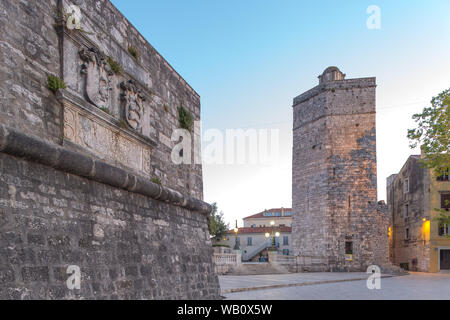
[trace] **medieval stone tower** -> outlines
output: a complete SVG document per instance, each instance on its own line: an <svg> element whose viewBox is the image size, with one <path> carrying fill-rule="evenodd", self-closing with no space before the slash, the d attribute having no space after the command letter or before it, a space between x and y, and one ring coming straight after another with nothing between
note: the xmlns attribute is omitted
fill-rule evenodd
<svg viewBox="0 0 450 320"><path fill-rule="evenodd" d="M345 79L345 75L337 67L329 67L319 78L319 85L294 99L293 166L293 243L295 254L301 256L301 264L305 270L322 271L353 271L366 270L367 266L374 264L382 265L387 262L388 232L383 213L377 210L376 126L376 78Z"/></svg>

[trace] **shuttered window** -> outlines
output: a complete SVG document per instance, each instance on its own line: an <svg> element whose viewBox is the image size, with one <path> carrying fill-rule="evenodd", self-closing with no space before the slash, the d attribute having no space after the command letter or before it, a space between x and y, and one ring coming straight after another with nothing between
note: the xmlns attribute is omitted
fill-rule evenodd
<svg viewBox="0 0 450 320"><path fill-rule="evenodd" d="M441 208L443 209L447 209L445 210L450 211L450 194L441 194Z"/></svg>

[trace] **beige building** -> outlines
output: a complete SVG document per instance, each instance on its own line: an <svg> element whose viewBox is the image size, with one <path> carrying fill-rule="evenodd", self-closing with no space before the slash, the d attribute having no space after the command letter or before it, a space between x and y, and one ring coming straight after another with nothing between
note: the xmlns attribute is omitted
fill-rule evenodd
<svg viewBox="0 0 450 320"><path fill-rule="evenodd" d="M440 214L436 209L443 209L450 210L450 205L446 202L450 200L450 178L448 174L438 177L433 174L430 170L423 168L420 162L421 156L410 156L398 174L390 176L387 181L387 201L389 213L393 219L389 232L389 256L392 263L412 271L429 272L439 272L445 270L450 270L450 249L449 226L440 227L436 219Z"/></svg>

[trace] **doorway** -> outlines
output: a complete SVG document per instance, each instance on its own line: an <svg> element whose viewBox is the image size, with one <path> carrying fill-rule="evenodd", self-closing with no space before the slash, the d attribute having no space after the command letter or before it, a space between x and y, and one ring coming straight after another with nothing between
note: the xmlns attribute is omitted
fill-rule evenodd
<svg viewBox="0 0 450 320"><path fill-rule="evenodd" d="M442 250L441 248L440 253L440 270L450 270L450 250Z"/></svg>

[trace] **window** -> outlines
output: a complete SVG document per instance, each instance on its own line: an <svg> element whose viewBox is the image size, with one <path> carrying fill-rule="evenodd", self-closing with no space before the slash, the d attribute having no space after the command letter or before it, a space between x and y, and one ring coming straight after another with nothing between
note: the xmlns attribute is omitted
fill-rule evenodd
<svg viewBox="0 0 450 320"><path fill-rule="evenodd" d="M441 209L446 209L444 210L450 211L450 194L441 194Z"/></svg>
<svg viewBox="0 0 450 320"><path fill-rule="evenodd" d="M407 205L409 204L405 205L405 218L408 218L409 216L409 205Z"/></svg>
<svg viewBox="0 0 450 320"><path fill-rule="evenodd" d="M247 246L252 246L252 237L248 237L247 240Z"/></svg>
<svg viewBox="0 0 450 320"><path fill-rule="evenodd" d="M240 245L240 237L237 237L237 241L236 239L238 245Z"/></svg>
<svg viewBox="0 0 450 320"><path fill-rule="evenodd" d="M290 254L289 249L283 249L282 253L283 251L283 255L288 256L289 256L289 252Z"/></svg>
<svg viewBox="0 0 450 320"><path fill-rule="evenodd" d="M274 216L279 217L283 216L282 215L282 212L276 212L275 211Z"/></svg>
<svg viewBox="0 0 450 320"><path fill-rule="evenodd" d="M289 237L287 236L283 236L283 244L284 246L288 246L289 244Z"/></svg>
<svg viewBox="0 0 450 320"><path fill-rule="evenodd" d="M404 182L404 193L409 193L409 179L405 179Z"/></svg>
<svg viewBox="0 0 450 320"><path fill-rule="evenodd" d="M437 178L437 181L450 181L450 169L448 170L442 175Z"/></svg>
<svg viewBox="0 0 450 320"><path fill-rule="evenodd" d="M406 228L405 233L405 240L409 240L410 238L410 232L409 228Z"/></svg>
<svg viewBox="0 0 450 320"><path fill-rule="evenodd" d="M353 242L346 242L345 245L345 254L348 255L352 255L353 253Z"/></svg>
<svg viewBox="0 0 450 320"><path fill-rule="evenodd" d="M439 228L439 236L445 236L449 235L449 226L446 224L440 227Z"/></svg>

